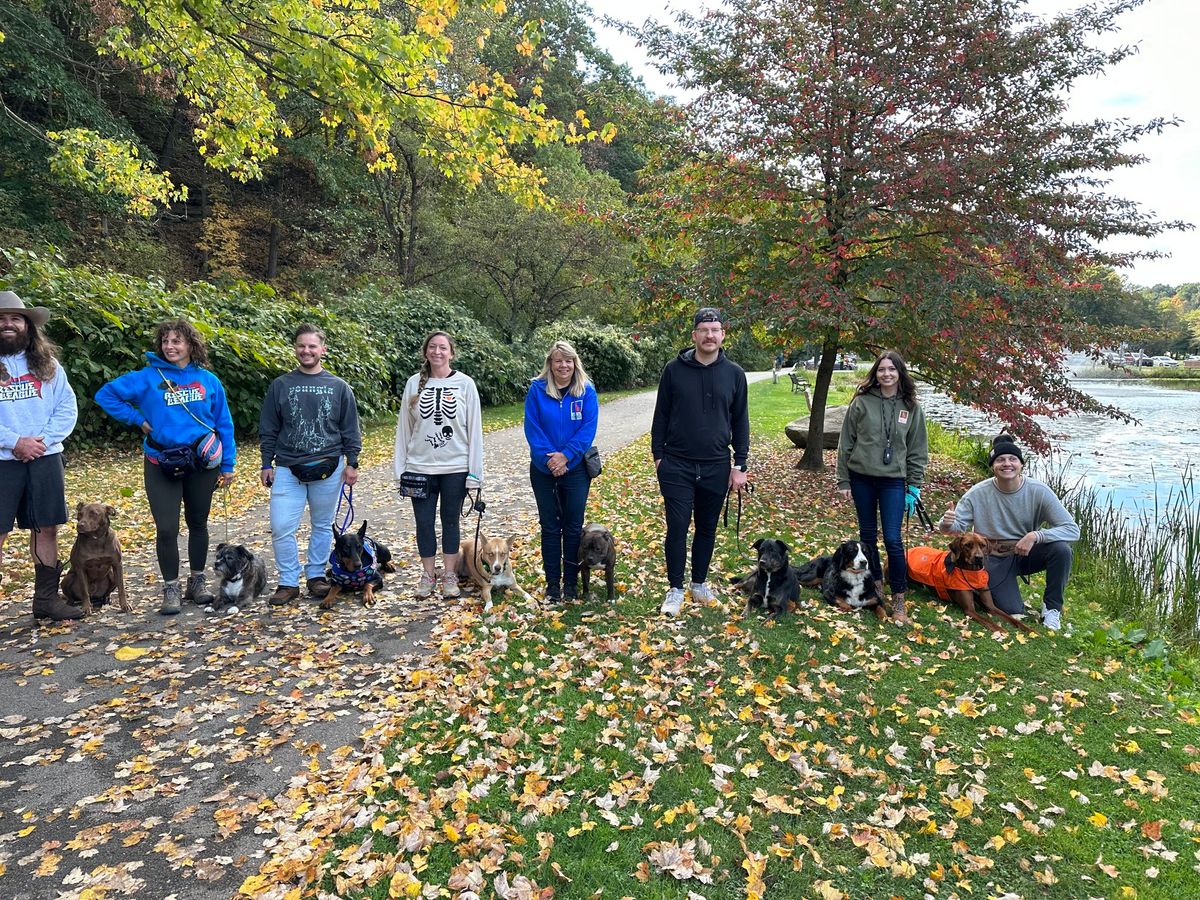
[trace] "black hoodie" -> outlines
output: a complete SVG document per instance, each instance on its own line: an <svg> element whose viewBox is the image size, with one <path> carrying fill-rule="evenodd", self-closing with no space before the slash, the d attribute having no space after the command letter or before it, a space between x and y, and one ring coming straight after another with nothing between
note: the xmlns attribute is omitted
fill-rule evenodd
<svg viewBox="0 0 1200 900"><path fill-rule="evenodd" d="M717 359L707 366L695 361L695 348L687 348L665 366L660 380L651 431L653 459L658 460L668 455L696 462L728 462L730 445L733 449L734 465L745 465L748 457L749 429L746 376L743 370L719 351Z"/></svg>

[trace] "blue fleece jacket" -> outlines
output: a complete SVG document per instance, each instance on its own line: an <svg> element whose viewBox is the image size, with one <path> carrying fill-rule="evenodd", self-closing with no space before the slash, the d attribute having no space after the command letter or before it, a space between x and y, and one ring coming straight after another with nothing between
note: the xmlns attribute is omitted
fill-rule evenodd
<svg viewBox="0 0 1200 900"><path fill-rule="evenodd" d="M221 472L233 472L236 450L232 421L223 387L215 374L192 363L182 369L151 352L146 352L146 368L125 374L102 386L95 396L95 401L108 414L122 423L140 429L143 420L151 425L151 433L143 443L147 458L157 460L158 452L149 440L164 448L189 445L208 432L196 419L214 428L222 444ZM172 382L169 387L163 377Z"/></svg>
<svg viewBox="0 0 1200 900"><path fill-rule="evenodd" d="M574 469L582 462L583 456L595 440L598 418L598 398L592 383L587 383L582 397L566 395L559 401L547 394L546 381L538 379L533 381L528 391L525 404L524 431L529 444L532 464L541 471L548 474L547 455L553 452L561 452L567 457L568 469Z"/></svg>

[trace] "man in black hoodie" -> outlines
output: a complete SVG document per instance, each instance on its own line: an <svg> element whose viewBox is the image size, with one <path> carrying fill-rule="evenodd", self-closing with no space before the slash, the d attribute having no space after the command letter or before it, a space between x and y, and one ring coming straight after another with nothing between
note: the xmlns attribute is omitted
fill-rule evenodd
<svg viewBox="0 0 1200 900"><path fill-rule="evenodd" d="M665 615L678 615L684 598L683 580L687 551L687 530L694 513L695 533L692 544L691 596L706 603L715 599L707 580L722 503L728 491L740 491L746 482L749 435L746 376L742 369L726 357L721 349L725 334L721 311L707 306L694 314L693 347L683 351L665 367L660 380L651 432L652 452L664 501L666 522L665 555L670 586L660 611Z"/></svg>

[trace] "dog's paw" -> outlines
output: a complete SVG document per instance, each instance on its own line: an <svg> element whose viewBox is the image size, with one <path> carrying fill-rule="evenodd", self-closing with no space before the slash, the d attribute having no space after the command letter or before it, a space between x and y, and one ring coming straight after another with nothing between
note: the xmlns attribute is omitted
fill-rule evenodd
<svg viewBox="0 0 1200 900"><path fill-rule="evenodd" d="M327 598L322 600L319 606L321 610L327 611L332 609L334 605L332 599Z"/></svg>

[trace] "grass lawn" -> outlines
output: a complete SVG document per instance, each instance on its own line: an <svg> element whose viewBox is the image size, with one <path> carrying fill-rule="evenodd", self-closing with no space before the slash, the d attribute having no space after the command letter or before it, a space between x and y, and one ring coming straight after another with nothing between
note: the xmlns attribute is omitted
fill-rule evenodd
<svg viewBox="0 0 1200 900"><path fill-rule="evenodd" d="M620 543L617 604L594 599L550 611L519 601L500 603L486 619L468 602L446 616L434 636L435 652L365 738L375 753L340 752L341 763L298 780L258 827L275 832L262 870L241 887L247 895L381 897L727 898L732 897L1191 897L1200 895L1197 848L1200 844L1200 723L1193 707L1168 696L1161 662L1147 660L1132 646L1093 640L1094 611L1068 592L1067 615L1075 633L990 636L922 594L911 594L912 628L839 614L806 592L796 613L777 623L743 613L727 590L711 608L688 600L677 620L662 619L661 507L644 440L609 457L592 493L590 518L610 524ZM753 387L755 492L743 510L743 544L765 534L785 539L800 556L823 551L853 531L853 510L835 495L832 473L800 473L780 427L802 403L783 382ZM932 510L956 496L968 474L960 464L937 459L926 492ZM730 529L720 534L713 582L750 568ZM535 588L536 540L522 550L526 587Z"/></svg>

